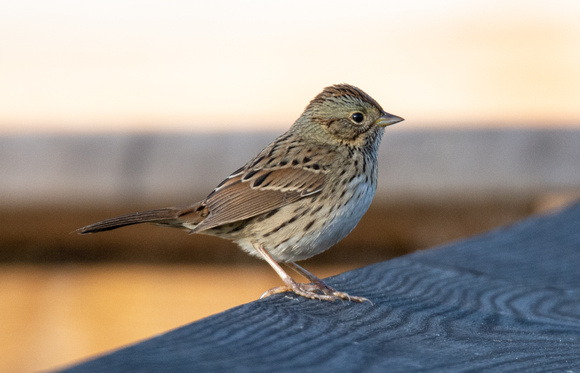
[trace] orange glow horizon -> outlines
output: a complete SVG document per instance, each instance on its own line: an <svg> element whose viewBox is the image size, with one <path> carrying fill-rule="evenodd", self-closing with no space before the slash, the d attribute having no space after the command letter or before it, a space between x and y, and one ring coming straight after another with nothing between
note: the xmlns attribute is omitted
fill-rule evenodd
<svg viewBox="0 0 580 373"><path fill-rule="evenodd" d="M36 6L11 3L0 17L0 31L5 37L0 46L0 134L40 132L201 131L282 130L289 127L307 104L324 86L342 82L357 85L379 101L387 111L406 118L405 129L491 126L580 128L580 3L561 0L548 3L519 1L504 4L479 1L464 3L457 0L447 0L437 6L425 0L410 4L401 0L392 2L364 1L353 8L351 2L313 3L302 0L288 5L263 1L211 4L174 0L159 6L136 1L36 2Z"/></svg>

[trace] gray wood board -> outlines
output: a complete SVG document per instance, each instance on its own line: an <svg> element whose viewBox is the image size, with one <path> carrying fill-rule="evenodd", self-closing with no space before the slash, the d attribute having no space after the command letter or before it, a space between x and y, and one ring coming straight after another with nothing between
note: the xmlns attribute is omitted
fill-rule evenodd
<svg viewBox="0 0 580 373"><path fill-rule="evenodd" d="M383 372L442 371L516 371L535 372L580 371L580 202L553 215L540 216L460 242L369 266L330 278L328 282L339 289L371 299L373 303L323 302L282 294L243 305L136 344L69 368L65 372L189 371L233 372L348 371Z"/></svg>
<svg viewBox="0 0 580 373"><path fill-rule="evenodd" d="M70 204L75 205L154 202L158 200L171 204L191 203L207 194L228 175L249 160L278 135L273 133L253 133L203 134L177 134L30 135L24 136L0 136L0 205ZM541 193L580 188L580 130L508 130L492 129L470 130L431 130L403 131L395 127L386 132L379 151L379 177L377 197L393 201L403 199L450 199L456 202L460 197L469 201L476 196L496 198L505 194L520 198Z"/></svg>

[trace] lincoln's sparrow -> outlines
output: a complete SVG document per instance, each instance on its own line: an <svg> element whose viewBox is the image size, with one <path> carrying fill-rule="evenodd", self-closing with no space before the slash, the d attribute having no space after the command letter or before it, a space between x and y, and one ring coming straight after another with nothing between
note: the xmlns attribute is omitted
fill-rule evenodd
<svg viewBox="0 0 580 373"><path fill-rule="evenodd" d="M265 259L284 281L285 285L268 291L263 296L289 291L308 298L327 300L345 299L362 302L365 298L352 296L335 290L293 262L309 258L326 250L350 233L367 210L375 193L377 178L377 152L385 127L403 120L403 118L386 113L376 101L357 87L340 83L326 88L311 101L300 117L286 133L276 139L255 157L220 183L204 200L189 206L173 207L136 213L101 221L79 229L78 233L90 233L109 230L129 225L147 222L225 238L233 241L250 254ZM280 261L311 281L308 285L296 282L281 268Z"/></svg>

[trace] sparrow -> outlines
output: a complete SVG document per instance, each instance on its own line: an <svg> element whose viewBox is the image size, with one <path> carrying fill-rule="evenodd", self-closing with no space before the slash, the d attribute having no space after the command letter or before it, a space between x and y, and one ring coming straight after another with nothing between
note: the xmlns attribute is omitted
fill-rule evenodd
<svg viewBox="0 0 580 373"><path fill-rule="evenodd" d="M403 118L385 112L376 100L357 87L347 84L338 84L324 88L306 107L304 111L287 132L280 136L244 165L226 178L203 200L189 205L138 212L101 221L76 230L81 234L100 232L141 223L148 223L185 230L189 232L216 236L235 242L246 252L267 262L281 278L285 285L268 290L262 297L284 292L291 292L307 298L329 301L344 300L360 302L370 301L364 297L352 296L331 287L296 263L325 251L348 235L356 226L371 204L377 186L377 152L386 126L401 122ZM311 281L307 283L297 282L283 269L282 264Z"/></svg>

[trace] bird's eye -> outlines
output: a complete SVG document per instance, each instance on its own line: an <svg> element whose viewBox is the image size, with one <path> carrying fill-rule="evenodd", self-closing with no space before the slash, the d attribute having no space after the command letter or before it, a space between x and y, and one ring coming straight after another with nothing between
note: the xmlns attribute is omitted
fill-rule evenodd
<svg viewBox="0 0 580 373"><path fill-rule="evenodd" d="M358 124L362 123L364 119L364 115L362 113L358 112L354 113L353 113L350 118L352 121Z"/></svg>

